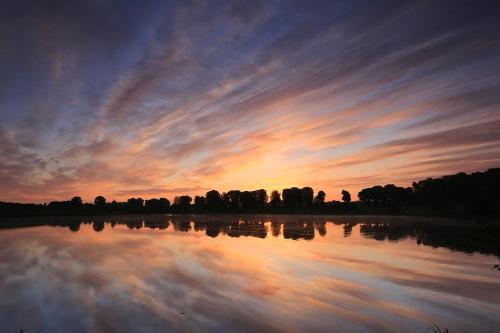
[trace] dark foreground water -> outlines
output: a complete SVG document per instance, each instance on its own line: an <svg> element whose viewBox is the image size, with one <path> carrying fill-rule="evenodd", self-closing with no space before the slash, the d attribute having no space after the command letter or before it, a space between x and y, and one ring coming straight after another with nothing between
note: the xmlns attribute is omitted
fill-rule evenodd
<svg viewBox="0 0 500 333"><path fill-rule="evenodd" d="M491 268L499 263L500 244L496 243L498 227L479 224L462 226L462 222L427 219L383 217L243 216L157 216L99 218L62 218L23 220L26 225L51 224L21 228L0 230L0 332L12 332L22 328L34 332L338 332L423 332L434 323L453 332L500 332L500 271Z"/></svg>

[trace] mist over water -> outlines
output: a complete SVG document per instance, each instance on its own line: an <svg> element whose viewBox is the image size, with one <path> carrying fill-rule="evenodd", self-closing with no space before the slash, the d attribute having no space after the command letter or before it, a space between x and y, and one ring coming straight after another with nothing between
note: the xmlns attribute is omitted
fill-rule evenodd
<svg viewBox="0 0 500 333"><path fill-rule="evenodd" d="M216 215L190 216L147 215L143 216L26 219L27 228L0 229L0 271L7 273L0 276L0 319L1 331L12 332L20 328L50 332L363 332L422 332L433 323L449 328L451 332L494 332L500 323L500 272L491 268L499 262L498 245L487 240L493 231L487 226L449 220L398 217L249 216Z"/></svg>

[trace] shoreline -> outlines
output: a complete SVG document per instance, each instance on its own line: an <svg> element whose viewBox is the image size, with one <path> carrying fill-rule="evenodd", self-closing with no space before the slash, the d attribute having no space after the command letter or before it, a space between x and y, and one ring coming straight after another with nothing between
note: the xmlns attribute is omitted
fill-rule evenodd
<svg viewBox="0 0 500 333"><path fill-rule="evenodd" d="M411 213L403 212L399 213L393 212L361 212L337 212L333 213L323 212L201 212L179 213L161 213L139 212L94 212L90 214L83 213L79 214L72 214L30 215L0 216L0 228L4 227L5 222L10 225L16 224L22 227L32 221L40 219L52 219L56 220L67 219L73 220L74 219L80 220L85 217L85 220L106 217L126 217L159 216L184 217L190 216L194 217L215 216L227 217L228 216L280 216L287 217L304 216L333 218L338 217L343 218L350 217L355 218L362 217L366 218L373 217L377 218L386 217L412 219L410 218L427 219L442 220L471 223L500 223L500 218L495 216L469 216L461 214L427 213ZM46 222L40 225L47 224Z"/></svg>

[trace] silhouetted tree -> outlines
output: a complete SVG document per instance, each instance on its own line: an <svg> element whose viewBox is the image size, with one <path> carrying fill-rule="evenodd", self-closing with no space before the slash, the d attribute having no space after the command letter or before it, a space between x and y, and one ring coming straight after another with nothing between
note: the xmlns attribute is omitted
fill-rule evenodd
<svg viewBox="0 0 500 333"><path fill-rule="evenodd" d="M270 203L269 203L272 208L277 208L281 206L281 197L280 193L276 190L273 190L271 194Z"/></svg>
<svg viewBox="0 0 500 333"><path fill-rule="evenodd" d="M193 199L189 196L185 195L181 196L179 196L175 197L174 202L176 210L177 210L180 212L188 212L190 211L190 207L192 200Z"/></svg>
<svg viewBox="0 0 500 333"><path fill-rule="evenodd" d="M159 202L161 209L168 209L170 206L170 202L167 198L163 198L163 197L159 199Z"/></svg>
<svg viewBox="0 0 500 333"><path fill-rule="evenodd" d="M97 196L94 200L94 204L96 208L100 209L104 209L106 205L106 199L102 196Z"/></svg>
<svg viewBox="0 0 500 333"><path fill-rule="evenodd" d="M144 207L147 211L154 212L167 212L170 206L170 202L166 198L162 198L158 199L153 198L145 201Z"/></svg>
<svg viewBox="0 0 500 333"><path fill-rule="evenodd" d="M396 207L400 205L409 201L412 195L412 189L408 188L398 187L393 184L388 184L384 186L384 189L386 204L391 206Z"/></svg>
<svg viewBox="0 0 500 333"><path fill-rule="evenodd" d="M137 212L141 211L144 207L144 200L141 198L129 198L127 201L127 209L131 211Z"/></svg>
<svg viewBox="0 0 500 333"><path fill-rule="evenodd" d="M201 196L195 196L194 201L194 207L193 207L197 212L201 212L205 210L206 206L206 204L205 197Z"/></svg>
<svg viewBox="0 0 500 333"><path fill-rule="evenodd" d="M413 195L413 190L409 188L398 187L393 184L388 184L383 187L381 186L374 186L370 188L366 188L359 192L358 196L361 201L377 209L380 206L386 206L394 208L399 208L400 204L408 203L411 199Z"/></svg>
<svg viewBox="0 0 500 333"><path fill-rule="evenodd" d="M323 207L325 204L326 194L324 191L320 190L317 194L315 198L314 199L314 206L319 207Z"/></svg>
<svg viewBox="0 0 500 333"><path fill-rule="evenodd" d="M441 210L447 207L464 207L468 212L475 213L500 214L500 205L498 202L498 190L500 187L500 169L489 169L484 172L477 172L470 174L460 173L453 175L445 176L438 179L429 178L418 182L413 182L413 198L414 202L425 205L432 208Z"/></svg>
<svg viewBox="0 0 500 333"><path fill-rule="evenodd" d="M253 192L255 192L254 196L255 194L257 205L257 209L261 209L265 208L266 205L268 200L268 196L266 190L262 189L258 190Z"/></svg>
<svg viewBox="0 0 500 333"><path fill-rule="evenodd" d="M243 191L240 196L241 206L243 210L253 210L257 208L257 200L256 193L254 192L247 191Z"/></svg>
<svg viewBox="0 0 500 333"><path fill-rule="evenodd" d="M381 186L372 186L374 187L364 189L359 192L358 194L359 200L365 203L366 203L375 208L378 208L381 204L385 202L385 197L384 188Z"/></svg>
<svg viewBox="0 0 500 333"><path fill-rule="evenodd" d="M294 210L303 207L303 194L302 190L296 187L293 187L289 189L283 189L282 195L283 203L285 207L285 208Z"/></svg>
<svg viewBox="0 0 500 333"><path fill-rule="evenodd" d="M221 197L221 210L228 210L230 205L230 200L228 195L227 192L222 192Z"/></svg>
<svg viewBox="0 0 500 333"><path fill-rule="evenodd" d="M342 201L347 202L345 203L350 203L351 201L351 197L350 193L346 190L342 190L341 195L342 193Z"/></svg>
<svg viewBox="0 0 500 333"><path fill-rule="evenodd" d="M221 195L214 190L207 193L208 200L203 197L196 197L194 206L195 212L203 212L209 204L211 210L220 211L252 211L263 212L268 206L274 209L282 206L288 210L316 209L322 212L336 212L353 211L365 205L375 208L384 207L397 211L405 205L416 205L434 210L438 209L456 213L462 213L500 215L500 207L498 196L500 185L500 169L490 169L484 172L477 172L470 174L460 173L435 179L430 178L413 183L413 187L399 187L393 184L379 185L363 189L358 194L360 202L350 203L350 193L343 189L342 194L343 203L336 201L325 202L325 193L321 190L312 201L314 193L313 188L305 187L301 189L294 187L283 190L281 198L279 191L273 191L268 205L267 193L264 189L242 192L235 189ZM42 215L63 215L123 212L143 213L152 212L156 213L169 212L190 212L192 198L188 196L176 197L173 205L165 198L144 200L140 198L131 198L124 202L118 202L114 200L108 204L103 196L96 197L93 204L89 203L83 203L81 198L76 196L66 201L54 201L47 204L27 204L0 202L0 216ZM241 234L235 230L232 234Z"/></svg>
<svg viewBox="0 0 500 333"><path fill-rule="evenodd" d="M119 203L115 200L113 200L109 205L109 207L110 211L114 211L115 212L121 210L123 210L123 204L121 203Z"/></svg>
<svg viewBox="0 0 500 333"><path fill-rule="evenodd" d="M222 205L222 200L221 196L219 192L215 190L212 190L206 193L206 203L207 209L208 209L213 211L221 209Z"/></svg>
<svg viewBox="0 0 500 333"><path fill-rule="evenodd" d="M314 192L312 188L310 187L305 187L300 191L302 191L302 195L303 205L307 208L311 208L313 203Z"/></svg>
<svg viewBox="0 0 500 333"><path fill-rule="evenodd" d="M81 208L83 206L83 202L81 197L77 196L75 196L69 201L71 201L71 205L75 208Z"/></svg>
<svg viewBox="0 0 500 333"><path fill-rule="evenodd" d="M240 200L241 196L241 191L237 190L232 190L228 192L227 191L228 203L228 207L233 210L236 210L240 208L241 204Z"/></svg>

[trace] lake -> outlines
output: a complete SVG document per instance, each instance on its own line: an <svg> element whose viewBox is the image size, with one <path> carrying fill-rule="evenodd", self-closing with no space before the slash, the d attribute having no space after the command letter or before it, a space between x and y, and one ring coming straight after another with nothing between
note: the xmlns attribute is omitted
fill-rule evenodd
<svg viewBox="0 0 500 333"><path fill-rule="evenodd" d="M24 224L23 228L3 228L0 233L0 332L13 332L21 328L33 332L341 332L423 332L434 323L453 332L498 332L500 328L500 271L491 268L499 261L500 249L498 227L483 223L426 218L370 216L305 216L227 215L185 216L152 215L132 216L11 219L2 226Z"/></svg>

